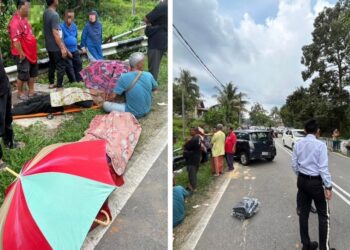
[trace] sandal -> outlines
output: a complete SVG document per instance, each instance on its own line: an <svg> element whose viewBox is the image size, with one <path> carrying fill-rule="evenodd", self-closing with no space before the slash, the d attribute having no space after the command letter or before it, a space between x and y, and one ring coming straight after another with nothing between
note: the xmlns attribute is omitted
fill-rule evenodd
<svg viewBox="0 0 350 250"><path fill-rule="evenodd" d="M29 99L27 95L23 94L18 96L17 96L19 100L23 101L27 101Z"/></svg>

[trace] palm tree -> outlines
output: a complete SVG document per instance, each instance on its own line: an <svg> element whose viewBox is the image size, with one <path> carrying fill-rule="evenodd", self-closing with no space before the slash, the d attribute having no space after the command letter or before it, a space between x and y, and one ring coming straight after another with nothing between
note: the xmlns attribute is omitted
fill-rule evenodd
<svg viewBox="0 0 350 250"><path fill-rule="evenodd" d="M175 78L175 82L181 87L182 93L182 107L183 129L183 138L184 136L185 123L186 105L187 107L187 111L189 111L189 107L194 107L192 106L197 105L197 101L200 96L199 87L196 83L197 82L197 78L196 77L191 75L190 71L186 70L181 70L180 76L179 78Z"/></svg>
<svg viewBox="0 0 350 250"><path fill-rule="evenodd" d="M225 111L225 122L231 123L234 120L235 116L238 118L240 125L241 113L246 111L245 106L248 102L242 98L246 97L246 93L238 92L238 88L231 82L228 83L219 87L214 88L218 91L218 95L214 95L214 97L216 97L219 104Z"/></svg>

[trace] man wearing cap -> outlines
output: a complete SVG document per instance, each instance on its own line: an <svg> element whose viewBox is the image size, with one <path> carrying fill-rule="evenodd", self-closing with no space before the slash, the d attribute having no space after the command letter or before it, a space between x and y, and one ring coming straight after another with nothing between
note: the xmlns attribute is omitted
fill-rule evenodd
<svg viewBox="0 0 350 250"><path fill-rule="evenodd" d="M298 205L300 210L299 221L301 241L303 245L303 250L310 250L317 249L318 243L310 240L308 229L308 221L312 199L314 202L317 210L319 223L319 249L324 250L329 249L329 222L330 218L329 213L329 207L328 202L332 196L332 182L328 167L328 154L326 145L322 141L317 140L316 136L319 131L318 123L314 120L311 120L305 123L304 129L307 136L295 144L292 156L292 168L298 177L297 181L298 193Z"/></svg>
<svg viewBox="0 0 350 250"><path fill-rule="evenodd" d="M35 80L38 75L37 52L37 42L35 37L33 34L32 28L27 18L28 16L30 5L30 1L26 0L17 0L17 10L12 17L9 23L8 28L8 32L10 37L11 43L11 53L13 56L17 65L17 70L18 74L17 79L17 84L18 98L22 100L27 100L29 95L30 98L35 95L34 90L34 86ZM23 86L25 82L27 82L29 90L28 96L24 94L23 90Z"/></svg>
<svg viewBox="0 0 350 250"><path fill-rule="evenodd" d="M45 10L43 18L44 27L45 45L48 53L49 59L49 69L48 73L49 83L50 83L49 88L56 88L54 87L62 88L63 82L66 66L66 60L67 56L72 57L71 53L67 49L65 45L62 40L62 30L60 24L60 19L59 15L56 11L58 7L58 0L46 0L48 8ZM57 84L55 84L55 71L57 71Z"/></svg>
<svg viewBox="0 0 350 250"><path fill-rule="evenodd" d="M157 90L158 85L151 73L147 72L143 72L144 66L144 53L136 52L130 55L129 62L131 68L130 72L122 74L119 79L114 90L114 93L110 96L108 101L103 103L103 109L107 112L117 111L122 112L129 112L133 114L136 118L140 118L146 115L150 112L152 104L152 92ZM116 103L115 100L117 95L125 95L125 103Z"/></svg>

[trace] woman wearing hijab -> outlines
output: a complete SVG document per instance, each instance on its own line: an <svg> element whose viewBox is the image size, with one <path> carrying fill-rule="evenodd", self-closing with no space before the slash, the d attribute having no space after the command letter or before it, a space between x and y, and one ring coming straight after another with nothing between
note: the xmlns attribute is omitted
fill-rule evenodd
<svg viewBox="0 0 350 250"><path fill-rule="evenodd" d="M81 40L81 47L85 53L87 48L87 51L90 61L100 60L103 60L102 45L102 25L100 21L98 19L98 15L96 11L91 11L89 14L89 20L86 24L83 30Z"/></svg>

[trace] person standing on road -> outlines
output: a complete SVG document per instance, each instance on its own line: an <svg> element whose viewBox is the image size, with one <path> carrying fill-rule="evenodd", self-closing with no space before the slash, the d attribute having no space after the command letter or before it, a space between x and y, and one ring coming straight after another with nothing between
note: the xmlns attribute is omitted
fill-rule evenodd
<svg viewBox="0 0 350 250"><path fill-rule="evenodd" d="M338 137L340 136L340 133L338 129L335 129L332 134L333 146L333 151L337 151L341 149L340 148Z"/></svg>
<svg viewBox="0 0 350 250"><path fill-rule="evenodd" d="M60 24L60 19L59 15L56 11L58 7L58 0L46 0L48 8L45 10L43 18L44 27L45 45L48 53L49 59L49 67L48 76L50 85L49 86L50 89L57 87L62 88L63 84L63 80L65 72L66 66L66 60L67 56L72 57L71 53L67 49L64 44L62 40L62 30ZM55 71L57 71L57 84L54 84L55 80Z"/></svg>
<svg viewBox="0 0 350 250"><path fill-rule="evenodd" d="M8 28L8 32L10 37L11 43L11 53L13 56L17 65L17 70L18 74L17 79L17 84L18 98L24 101L28 99L28 97L33 97L35 94L34 89L34 85L36 78L38 75L38 66L37 62L38 58L37 53L37 42L32 30L32 28L27 18L29 13L30 1L26 0L18 0L17 5L17 10L12 17L9 23ZM28 96L25 95L23 90L23 86L25 82L27 82L29 90Z"/></svg>
<svg viewBox="0 0 350 250"><path fill-rule="evenodd" d="M236 143L237 139L236 135L232 127L230 127L229 130L228 136L226 137L225 146L225 156L228 168L228 171L230 171L234 170L234 155L236 147Z"/></svg>
<svg viewBox="0 0 350 250"><path fill-rule="evenodd" d="M189 191L193 192L196 191L197 187L197 173L198 171L201 158L201 138L199 134L198 128L191 127L190 132L191 137L185 142L183 149L183 155L185 159L187 167L189 181L189 185L188 187Z"/></svg>
<svg viewBox="0 0 350 250"><path fill-rule="evenodd" d="M312 200L314 201L317 210L319 223L319 249L324 250L329 249L329 223L330 219L328 202L332 196L332 182L328 167L328 161L327 148L325 144L316 138L319 128L317 123L315 120L311 120L305 123L304 129L307 136L295 144L292 156L292 168L298 177L297 181L298 193L298 205L300 210L299 221L301 241L303 245L303 250L310 250L317 249L318 243L310 240L308 229L308 221Z"/></svg>
<svg viewBox="0 0 350 250"><path fill-rule="evenodd" d="M225 135L223 131L223 126L222 124L218 124L216 128L217 129L215 133L212 138L212 145L213 143L212 152L212 173L214 173L214 176L218 176L223 173L224 165L225 145Z"/></svg>
<svg viewBox="0 0 350 250"><path fill-rule="evenodd" d="M148 38L148 60L149 70L152 74L156 80L158 79L159 69L162 57L167 50L167 46L168 40L167 41L168 33L168 7L167 0L164 0L157 5L150 13L145 16L144 20L147 25L145 33Z"/></svg>

